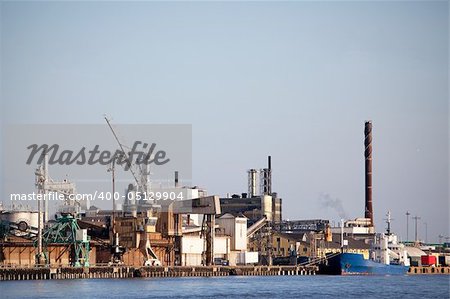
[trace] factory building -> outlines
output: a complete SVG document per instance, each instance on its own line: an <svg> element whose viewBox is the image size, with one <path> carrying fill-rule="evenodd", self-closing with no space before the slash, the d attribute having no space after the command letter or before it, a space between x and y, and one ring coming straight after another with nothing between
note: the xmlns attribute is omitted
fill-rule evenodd
<svg viewBox="0 0 450 299"><path fill-rule="evenodd" d="M272 240L273 240L272 246L273 250L273 257L286 257L290 256L294 254L300 256L311 256L310 243L308 242L307 233L301 233L291 234L285 233L275 232Z"/></svg>
<svg viewBox="0 0 450 299"><path fill-rule="evenodd" d="M181 265L186 266L199 266L203 265L204 258L204 254L206 249L206 241L204 235L202 235L200 226L192 229L188 229L183 232L183 236L181 242ZM231 242L231 237L224 234L216 231L214 242L214 260L216 264L224 261L228 261L230 252Z"/></svg>
<svg viewBox="0 0 450 299"><path fill-rule="evenodd" d="M233 216L232 214L226 213L215 220L214 257L214 264L224 264L233 265L240 264L242 260L242 254L247 253L247 218L243 216ZM201 227L195 226L184 227L181 245L181 249L182 265L189 266L201 266L203 261L202 256L206 247L206 242Z"/></svg>
<svg viewBox="0 0 450 299"><path fill-rule="evenodd" d="M222 216L216 220L216 224L219 226L220 230L224 232L224 234L229 235L231 238L230 251L243 251L247 250L247 218L243 216L234 216L228 213Z"/></svg>
<svg viewBox="0 0 450 299"><path fill-rule="evenodd" d="M118 246L124 249L123 258L123 264L132 266L143 265L146 259L158 259L162 265L169 266L180 264L179 250L181 237L182 218L180 214L173 213L171 206L165 206L156 214L152 214L151 210L136 212L134 216L122 216L122 212L115 215L114 226L115 236L118 240ZM96 215L90 214L79 221L81 227L88 229L89 235L100 244L107 242L114 245L113 236L110 229L111 224L112 211L99 211ZM96 263L107 263L111 261L111 251L106 247L101 250L97 256Z"/></svg>
<svg viewBox="0 0 450 299"><path fill-rule="evenodd" d="M282 199L278 197L276 193L269 195L264 195L248 198L246 192L242 196L234 195L230 198L220 198L221 209L223 214L244 215L248 220L248 224L251 225L263 217L278 224L281 221L282 213L281 209Z"/></svg>
<svg viewBox="0 0 450 299"><path fill-rule="evenodd" d="M192 222L198 223L199 215L185 215L175 211L171 200L153 202L136 200L135 194L138 188L130 183L126 191L126 195L122 210L117 209L115 213L111 210L101 210L92 206L83 216L79 222L82 227L88 229L89 235L93 237L95 244L103 244L108 243L114 246L116 237L121 253L120 259L122 264L133 266L143 265L148 260L155 261L164 266L170 266L181 265L181 248L183 216L196 220ZM178 172L175 172L175 184L173 188L152 187L151 189L154 194L166 192L175 194L179 198L186 200L205 196L206 191L195 187L180 187L178 181ZM96 263L106 263L111 261L111 251L107 246L102 246L97 255ZM113 224L113 213L115 219Z"/></svg>
<svg viewBox="0 0 450 299"><path fill-rule="evenodd" d="M244 215L248 220L248 226L252 225L262 218L264 217L269 221L275 223L280 223L282 220L282 200L276 192L272 192L272 177L271 158L269 155L268 160L268 168L264 168L260 170L252 169L248 170L248 193L242 193L241 195L235 194L220 199L221 208L222 214L231 214L235 216ZM260 181L259 190L257 184L258 178L258 172Z"/></svg>

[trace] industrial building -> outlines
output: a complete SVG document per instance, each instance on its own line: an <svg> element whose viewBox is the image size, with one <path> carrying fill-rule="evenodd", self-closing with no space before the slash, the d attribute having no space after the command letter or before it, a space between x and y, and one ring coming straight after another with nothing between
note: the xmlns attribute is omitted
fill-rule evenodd
<svg viewBox="0 0 450 299"><path fill-rule="evenodd" d="M306 233L287 233L275 232L272 245L274 249L273 253L275 257L288 257L293 255L298 256L311 256L311 248L308 236Z"/></svg>
<svg viewBox="0 0 450 299"><path fill-rule="evenodd" d="M235 215L243 215L248 218L249 225L254 223L263 217L264 217L276 223L282 222L281 213L282 199L278 197L276 193L272 193L272 195L264 195L248 198L246 192L241 196L235 195L230 198L220 198L221 207L224 214L227 213Z"/></svg>
<svg viewBox="0 0 450 299"><path fill-rule="evenodd" d="M272 176L271 155L268 158L268 167L264 168L259 171L259 177L260 183L258 189L258 171L255 169L248 170L248 193L242 193L241 195L235 194L230 197L220 198L221 209L223 214L229 213L235 215L244 215L248 220L248 225L250 226L259 220L264 217L269 221L276 223L280 223L282 220L282 200L276 192L272 192Z"/></svg>
<svg viewBox="0 0 450 299"><path fill-rule="evenodd" d="M204 265L204 261L205 259L204 255L206 247L205 248L206 241L205 236L202 235L200 226L195 228L187 229L183 231L183 235L181 243L181 253L182 261L181 265L186 266L200 266ZM231 245L231 237L220 232L216 230L215 234L214 243L214 263L218 264L222 264L222 261L228 261L230 253Z"/></svg>
<svg viewBox="0 0 450 299"><path fill-rule="evenodd" d="M234 265L241 264L242 257L247 251L247 218L243 216L237 216L227 213L216 219L215 235L214 242L214 263L219 264ZM204 236L201 232L201 227L193 225L184 228L183 233L181 249L182 261L182 265L191 266L198 266L203 264L202 254L205 250L206 241Z"/></svg>
<svg viewBox="0 0 450 299"><path fill-rule="evenodd" d="M176 171L173 188L151 187L148 169L133 175L135 181L128 186L124 202L119 205L114 202L111 210L103 210L93 206L81 208L80 203L65 201L55 220L48 220L48 205L44 202L39 202L37 212L18 207L8 210L0 210L0 265L28 266L39 265L86 267L97 264L133 266L181 266L242 265L253 264L264 265L297 264L302 261L323 261L328 256L342 252L363 254L364 258L369 258L369 249L375 233L373 219L372 196L372 172L371 123L365 123L365 187L364 218L344 221L340 227L331 227L329 221L324 219L296 220L282 220L282 200L272 189L272 173L271 156L268 157L268 167L259 170L253 169L248 170L248 192L225 197L208 196L206 190L196 187L180 186ZM39 192L63 192L66 196L75 190L75 185L67 180L59 182L50 179L45 159L36 172L36 186ZM137 191L146 194L148 190L182 193L184 200L155 202L151 200L141 201L136 200ZM448 247L444 251L444 256L429 249L427 254L418 248L406 247L412 265L422 265L424 256L436 255L436 264L444 258L442 263L447 263L446 256L450 256ZM114 187L114 166L112 166L113 182Z"/></svg>

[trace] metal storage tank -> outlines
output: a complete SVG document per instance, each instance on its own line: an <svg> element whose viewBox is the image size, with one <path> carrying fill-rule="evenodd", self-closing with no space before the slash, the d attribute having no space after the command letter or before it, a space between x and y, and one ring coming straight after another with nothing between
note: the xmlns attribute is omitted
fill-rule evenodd
<svg viewBox="0 0 450 299"><path fill-rule="evenodd" d="M231 214L227 213L221 217L216 220L216 224L218 224L220 228L223 228L225 233L231 237L231 246L230 250L234 251L247 250L247 219L245 216L241 217L236 217Z"/></svg>
<svg viewBox="0 0 450 299"><path fill-rule="evenodd" d="M266 218L268 221L272 221L273 217L272 208L272 196L268 195L263 195L261 198L261 212L263 216L266 216Z"/></svg>
<svg viewBox="0 0 450 299"><path fill-rule="evenodd" d="M0 214L0 219L3 224L7 225L10 229L10 233L16 236L26 236L32 234L37 234L38 220L38 212L33 211L17 210L13 210L9 211L2 211Z"/></svg>

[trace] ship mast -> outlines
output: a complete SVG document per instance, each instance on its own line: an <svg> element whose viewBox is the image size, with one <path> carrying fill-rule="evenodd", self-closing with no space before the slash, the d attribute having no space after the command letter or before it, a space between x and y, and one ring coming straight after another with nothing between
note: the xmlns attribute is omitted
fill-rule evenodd
<svg viewBox="0 0 450 299"><path fill-rule="evenodd" d="M387 235L391 235L391 220L392 220L391 216L391 212L389 210L386 215L387 216L386 220L387 226L386 232L387 230Z"/></svg>

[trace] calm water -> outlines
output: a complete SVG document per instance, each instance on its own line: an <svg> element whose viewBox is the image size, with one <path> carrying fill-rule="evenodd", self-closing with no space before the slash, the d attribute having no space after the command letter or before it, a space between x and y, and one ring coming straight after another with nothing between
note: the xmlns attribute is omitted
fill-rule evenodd
<svg viewBox="0 0 450 299"><path fill-rule="evenodd" d="M195 298L226 297L252 298L301 297L328 298L424 298L449 298L449 288L450 276L363 276L353 277L331 276L293 276L235 277L183 278L112 279L29 281L0 282L0 298L52 298L73 297L84 298L88 297L129 298Z"/></svg>

